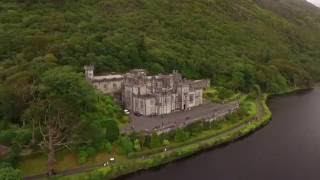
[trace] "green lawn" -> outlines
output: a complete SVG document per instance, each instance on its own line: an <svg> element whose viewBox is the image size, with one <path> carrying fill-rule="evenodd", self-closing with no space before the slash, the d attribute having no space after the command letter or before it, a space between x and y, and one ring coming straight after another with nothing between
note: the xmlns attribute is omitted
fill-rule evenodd
<svg viewBox="0 0 320 180"><path fill-rule="evenodd" d="M72 153L64 151L65 152L59 152L57 155L57 162L55 167L57 171L60 171L68 169L72 169L83 166L89 166L99 164L101 164L107 161L111 157L115 157L117 161L117 162L121 162L126 161L127 158L123 156L116 155L116 156L110 154L106 152L101 152L97 154L93 157L89 158L87 162L83 165L79 164L78 160L76 155ZM30 155L32 156L23 157L18 164L18 169L20 169L24 177L25 176L30 176L40 174L46 172L47 163L47 159L46 155L39 153L40 154Z"/></svg>
<svg viewBox="0 0 320 180"><path fill-rule="evenodd" d="M212 102L220 103L225 102L223 103L230 102L236 100L242 96L240 93L235 93L229 90L223 88L215 87L209 87L204 93L204 98ZM226 93L222 92L224 91L229 91ZM222 94L224 95L221 95Z"/></svg>

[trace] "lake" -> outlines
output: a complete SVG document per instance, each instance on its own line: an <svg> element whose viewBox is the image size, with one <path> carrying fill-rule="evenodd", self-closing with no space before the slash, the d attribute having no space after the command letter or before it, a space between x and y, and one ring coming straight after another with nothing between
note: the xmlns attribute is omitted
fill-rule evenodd
<svg viewBox="0 0 320 180"><path fill-rule="evenodd" d="M191 157L171 163L167 165L154 170L142 171L124 178L130 180L173 180L177 179L186 180L272 180L278 179L283 180L287 179L290 180L316 180L320 179L320 87L310 91L306 91L286 96L276 97L270 100L269 105L273 114L273 120L265 127L253 134L240 140L225 146L203 152Z"/></svg>

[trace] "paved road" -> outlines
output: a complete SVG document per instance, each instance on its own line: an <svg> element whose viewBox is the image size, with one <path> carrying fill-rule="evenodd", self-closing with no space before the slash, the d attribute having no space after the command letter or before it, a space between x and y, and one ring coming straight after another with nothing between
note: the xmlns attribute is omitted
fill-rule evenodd
<svg viewBox="0 0 320 180"><path fill-rule="evenodd" d="M193 108L191 110L175 112L167 115L150 117L142 116L139 117L132 114L130 115L132 122L126 126L120 131L123 133L129 133L134 131L136 132L145 131L150 132L155 129L162 129L168 127L176 128L185 126L186 124L190 124L198 121L216 117L222 117L234 110L238 107L238 102L232 102L224 104L219 104L209 102Z"/></svg>

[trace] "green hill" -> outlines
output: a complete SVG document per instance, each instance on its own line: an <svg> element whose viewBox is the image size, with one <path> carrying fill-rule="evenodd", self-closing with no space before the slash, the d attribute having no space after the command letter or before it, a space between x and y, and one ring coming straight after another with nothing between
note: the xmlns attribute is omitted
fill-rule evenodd
<svg viewBox="0 0 320 180"><path fill-rule="evenodd" d="M320 17L319 19L320 13L319 8L309 3L304 0L256 0L258 4L265 8L269 9L273 11L281 16L293 21L294 22L298 22L301 24L317 24L319 28L320 22Z"/></svg>
<svg viewBox="0 0 320 180"><path fill-rule="evenodd" d="M319 76L320 38L320 19L320 10L308 3L302 0L289 1L261 0L254 1L250 0L177 0L170 1L158 0L85 0L74 1L52 0L37 1L33 0L1 1L0 22L0 54L4 69L11 67L18 61L25 61L29 62L38 57L42 57L49 54L55 56L59 65L71 65L77 67L79 71L84 64L95 64L99 71L125 71L131 68L146 68L154 73L170 71L176 69L182 71L185 76L192 78L206 77L212 79L214 84L222 85L237 90L247 91L255 84L259 84L266 91L276 91L286 87L307 82L312 78L318 80Z"/></svg>

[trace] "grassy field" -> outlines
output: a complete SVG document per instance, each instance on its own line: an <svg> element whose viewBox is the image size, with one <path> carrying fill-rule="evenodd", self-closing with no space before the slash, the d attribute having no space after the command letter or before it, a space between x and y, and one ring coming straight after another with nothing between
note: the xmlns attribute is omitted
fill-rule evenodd
<svg viewBox="0 0 320 180"><path fill-rule="evenodd" d="M82 166L90 166L100 164L102 164L107 161L112 157L116 158L118 162L123 162L128 160L125 156L113 155L106 152L101 152L97 153L94 157L89 158L87 162L85 164L81 164L78 162L78 158L76 154L70 153L69 151L65 151L63 152L58 152L57 157L57 162L55 166L56 171L61 171L69 169L73 169L78 168ZM21 158L21 159L18 164L18 169L20 169L24 177L25 176L30 176L44 173L46 172L47 164L47 157L43 154L39 153L34 155L33 155Z"/></svg>
<svg viewBox="0 0 320 180"><path fill-rule="evenodd" d="M221 103L231 102L232 101L237 100L237 99L242 97L243 96L239 93L235 93L229 90L223 88L215 87L209 87L204 93L204 98L212 102Z"/></svg>

